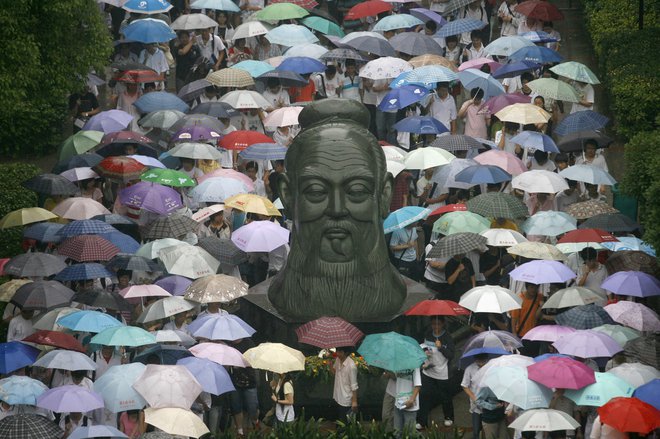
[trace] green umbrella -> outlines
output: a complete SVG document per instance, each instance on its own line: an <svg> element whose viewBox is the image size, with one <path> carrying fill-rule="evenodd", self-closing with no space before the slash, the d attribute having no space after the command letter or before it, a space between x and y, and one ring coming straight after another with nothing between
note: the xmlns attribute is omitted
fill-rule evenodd
<svg viewBox="0 0 660 439"><path fill-rule="evenodd" d="M75 156L89 151L99 144L104 136L103 132L89 130L91 131L80 131L67 138L60 147L59 156L59 162L65 162Z"/></svg>
<svg viewBox="0 0 660 439"><path fill-rule="evenodd" d="M365 362L371 366L378 367L389 371L396 372L418 368L427 360L427 356L418 343L413 338L399 334L395 332L390 332L386 333L372 334L366 336L366 337L357 352L364 357Z"/></svg>
<svg viewBox="0 0 660 439"><path fill-rule="evenodd" d="M154 168L143 173L139 178L143 181L157 183L165 186L178 187L191 187L196 185L196 182L186 174L180 171L168 169Z"/></svg>
<svg viewBox="0 0 660 439"><path fill-rule="evenodd" d="M276 3L268 6L254 14L254 18L257 20L270 21L278 21L302 18L310 14L309 12L303 8L295 4L289 3Z"/></svg>
<svg viewBox="0 0 660 439"><path fill-rule="evenodd" d="M561 76L578 81L591 84L600 84L599 80L593 72L585 65L574 61L570 61L559 64L551 68L550 70L560 76Z"/></svg>
<svg viewBox="0 0 660 439"><path fill-rule="evenodd" d="M340 38L345 36L344 31L335 23L323 18L315 16L310 16L302 19L302 24L325 35L330 35L340 37Z"/></svg>
<svg viewBox="0 0 660 439"><path fill-rule="evenodd" d="M514 219L526 217L529 213L525 204L514 196L509 194L498 192L492 192L479 195L467 201L467 206L469 211L483 216L489 218L503 218Z"/></svg>
<svg viewBox="0 0 660 439"><path fill-rule="evenodd" d="M91 344L110 346L142 346L156 343L155 335L148 332L141 328L133 326L118 326L106 329L91 338L90 343Z"/></svg>
<svg viewBox="0 0 660 439"><path fill-rule="evenodd" d="M579 102L580 100L579 94L575 88L567 83L553 78L542 78L529 82L527 85L533 92L547 99L559 100L569 102Z"/></svg>
<svg viewBox="0 0 660 439"><path fill-rule="evenodd" d="M457 233L463 233L467 232L476 233L480 233L490 228L490 221L482 216L468 211L454 211L446 214L440 217L433 225L433 231L445 235L449 235Z"/></svg>

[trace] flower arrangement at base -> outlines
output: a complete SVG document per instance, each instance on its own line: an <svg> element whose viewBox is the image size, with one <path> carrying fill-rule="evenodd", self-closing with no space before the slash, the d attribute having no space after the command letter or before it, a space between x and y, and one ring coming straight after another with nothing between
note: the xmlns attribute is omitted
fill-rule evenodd
<svg viewBox="0 0 660 439"><path fill-rule="evenodd" d="M314 378L319 378L324 381L329 381L332 377L331 370L331 366L334 362L337 355L334 351L334 349L322 349L318 355L306 357L304 374L309 377ZM378 375L381 373L377 368L370 367L365 361L363 357L355 353L351 353L350 358L355 364L359 374Z"/></svg>

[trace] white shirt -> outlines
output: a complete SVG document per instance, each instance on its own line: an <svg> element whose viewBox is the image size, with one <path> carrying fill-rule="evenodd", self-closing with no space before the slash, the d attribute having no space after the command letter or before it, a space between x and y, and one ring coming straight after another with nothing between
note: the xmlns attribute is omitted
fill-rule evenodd
<svg viewBox="0 0 660 439"><path fill-rule="evenodd" d="M425 271L424 278L430 281L438 283L446 283L446 277L443 269L435 268L431 266L427 262ZM426 246L425 250L426 256L430 252L433 247L435 243L430 243ZM434 261L446 263L451 257L447 257L445 258L440 258L434 259Z"/></svg>
<svg viewBox="0 0 660 439"><path fill-rule="evenodd" d="M465 369L463 377L461 384L461 387L468 388L476 395L479 389L478 382L474 378L480 368L476 362L471 364ZM473 400L470 400L470 407L469 411L472 413L481 413L481 410Z"/></svg>
<svg viewBox="0 0 660 439"><path fill-rule="evenodd" d="M471 43L468 48L466 46L467 56L466 62L467 61L483 57L485 57L484 47L483 43L477 50Z"/></svg>
<svg viewBox="0 0 660 439"><path fill-rule="evenodd" d="M289 251L289 244L285 244L268 253L268 271L274 270L279 271L285 266L287 259Z"/></svg>
<svg viewBox="0 0 660 439"><path fill-rule="evenodd" d="M574 102L571 109L571 114L581 111L590 110L594 110L595 94L593 86L590 84L581 84L574 81L573 85L577 91L581 99L592 104L592 107L587 107L580 104L581 103Z"/></svg>
<svg viewBox="0 0 660 439"><path fill-rule="evenodd" d="M169 70L169 65L165 56L164 52L158 47L153 54L149 53L147 49L143 49L140 53L139 58L139 62L146 65L154 70L160 74L167 73Z"/></svg>
<svg viewBox="0 0 660 439"><path fill-rule="evenodd" d="M335 374L333 394L333 398L340 406L349 407L352 405L352 392L358 390L357 373L357 367L351 358L347 357L343 363L336 357L334 366L335 370Z"/></svg>
<svg viewBox="0 0 660 439"><path fill-rule="evenodd" d="M576 158L575 165L590 165L598 167L607 172L608 168L607 163L603 155L597 154L592 160L588 160L584 155L581 155Z"/></svg>
<svg viewBox="0 0 660 439"><path fill-rule="evenodd" d="M188 329L188 324L184 322L181 327L177 327L175 322L174 321L170 321L163 326L163 330L176 330L184 332L189 335L191 335L189 330Z"/></svg>
<svg viewBox="0 0 660 439"><path fill-rule="evenodd" d="M488 14L484 6L482 1L480 5L475 11L467 6L465 7L460 15L460 18L471 18L479 20L486 24L489 24L489 19ZM461 33L460 42L463 46L471 43L470 31L462 34Z"/></svg>
<svg viewBox="0 0 660 439"><path fill-rule="evenodd" d="M446 98L442 100L438 95L433 95L431 106L429 110L429 115L430 115L442 123L447 129L451 131L451 122L457 119L457 110L454 98L448 94Z"/></svg>
<svg viewBox="0 0 660 439"><path fill-rule="evenodd" d="M333 98L338 96L338 91L343 84L343 78L341 74L336 73L332 79L328 79L325 73L322 74L323 79L323 83L325 86L326 97Z"/></svg>
<svg viewBox="0 0 660 439"><path fill-rule="evenodd" d="M359 90L361 85L361 80L357 74L352 78L352 79L348 76L341 75L340 91L340 95L342 98L351 99L358 101L361 101Z"/></svg>
<svg viewBox="0 0 660 439"><path fill-rule="evenodd" d="M404 375L397 374L395 393L395 407L401 410L410 411L415 411L419 410L419 393L415 399L415 403L409 408L403 408L402 406L409 400L413 393L415 387L422 387L420 368L415 368L412 374Z"/></svg>
<svg viewBox="0 0 660 439"><path fill-rule="evenodd" d="M628 439L628 434L617 430L613 428L608 425L601 423L599 415L597 416L594 422L589 439Z"/></svg>
<svg viewBox="0 0 660 439"><path fill-rule="evenodd" d="M198 35L196 38L196 43L200 50L200 55L209 60L213 60L217 61L220 56L221 51L224 51L226 48L220 37L216 35L210 35L209 39L204 43L202 36Z"/></svg>
<svg viewBox="0 0 660 439"><path fill-rule="evenodd" d="M121 356L116 353L118 352L113 352L112 356L111 356L109 361L106 361L102 354L101 349L93 354L93 358L97 367L94 375L95 379L100 378L111 366L121 365Z"/></svg>
<svg viewBox="0 0 660 439"><path fill-rule="evenodd" d="M605 290L601 288L601 285L608 276L607 270L605 268L602 264L599 264L595 272L590 271L583 286L590 289L602 294L606 294ZM584 265L579 268L578 279L580 279L585 274Z"/></svg>
<svg viewBox="0 0 660 439"><path fill-rule="evenodd" d="M522 85L521 80L519 75L517 76L503 79L502 84L506 91L507 94L516 93L522 91Z"/></svg>
<svg viewBox="0 0 660 439"><path fill-rule="evenodd" d="M544 170L548 171L553 172L556 170L556 166L553 161L549 160L549 159L542 165L539 164L534 157L531 157L529 161L529 166L527 167L531 170Z"/></svg>
<svg viewBox="0 0 660 439"><path fill-rule="evenodd" d="M275 109L286 106L290 105L290 98L288 93L281 87L278 93L273 93L267 89L263 92L262 91L262 95L270 104L270 108Z"/></svg>
<svg viewBox="0 0 660 439"><path fill-rule="evenodd" d="M11 319L8 326L7 335L7 342L14 341L18 341L23 339L27 337L35 332L31 320L26 320L19 314Z"/></svg>
<svg viewBox="0 0 660 439"><path fill-rule="evenodd" d="M515 11L515 5L508 5L504 0L498 10L498 15L501 11L506 17L511 17L514 19L509 22L502 22L501 31L501 36L514 36L518 34L518 28L520 20L525 18Z"/></svg>
<svg viewBox="0 0 660 439"><path fill-rule="evenodd" d="M430 340L426 340L421 346L425 349L428 349L431 354L428 360L430 367L423 370L424 375L437 380L448 380L448 360L437 348L434 341Z"/></svg>
<svg viewBox="0 0 660 439"><path fill-rule="evenodd" d="M276 416L278 421L283 422L292 422L295 418L294 406L287 404L286 405L277 403L276 406ZM284 384L283 392L285 396L288 394L294 394L294 390L291 382L287 381ZM279 382L275 390L275 393L279 400L279 395L280 387Z"/></svg>

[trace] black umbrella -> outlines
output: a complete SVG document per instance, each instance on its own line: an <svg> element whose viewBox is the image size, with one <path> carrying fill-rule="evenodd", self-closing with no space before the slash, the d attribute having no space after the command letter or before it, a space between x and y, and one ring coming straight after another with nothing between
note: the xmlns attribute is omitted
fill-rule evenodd
<svg viewBox="0 0 660 439"><path fill-rule="evenodd" d="M191 111L195 114L203 114L214 117L219 118L229 118L239 116L240 112L236 110L230 105L224 102L207 102L198 105L194 107Z"/></svg>
<svg viewBox="0 0 660 439"><path fill-rule="evenodd" d="M565 136L561 137L557 145L560 150L564 152L580 152L584 150L584 145L586 141L591 140L597 143L598 148L607 148L614 140L599 131L591 130L589 131L582 131L569 134Z"/></svg>
<svg viewBox="0 0 660 439"><path fill-rule="evenodd" d="M259 81L263 83L267 82L269 78L275 78L279 80L282 86L287 87L299 87L304 86L308 84L308 80L307 80L297 73L292 71L278 70L272 70L261 75L256 78L255 77L255 81Z"/></svg>
<svg viewBox="0 0 660 439"><path fill-rule="evenodd" d="M205 79L199 79L191 82L182 87L178 93L178 97L187 102L192 101L202 94L205 88L214 85Z"/></svg>
<svg viewBox="0 0 660 439"><path fill-rule="evenodd" d="M101 289L94 289L90 290L86 290L76 293L73 297L72 301L97 308L104 308L116 311L128 311L132 310L132 305L117 292L111 292Z"/></svg>
<svg viewBox="0 0 660 439"><path fill-rule="evenodd" d="M18 255L10 259L4 267L4 274L17 277L47 277L58 273L66 267L64 258L51 254L35 252Z"/></svg>
<svg viewBox="0 0 660 439"><path fill-rule="evenodd" d="M27 414L19 413L0 420L0 437L4 439L58 439L62 436L63 432L58 425L43 416L32 414Z"/></svg>
<svg viewBox="0 0 660 439"><path fill-rule="evenodd" d="M183 347L174 345L157 345L143 351L133 359L133 362L140 362L146 364L158 359L159 364L166 365L175 365L179 359L193 356L189 350Z"/></svg>
<svg viewBox="0 0 660 439"><path fill-rule="evenodd" d="M144 257L130 254L118 254L111 259L106 265L107 268L114 269L120 269L134 271L141 271L152 272L165 271L164 267L156 261Z"/></svg>
<svg viewBox="0 0 660 439"><path fill-rule="evenodd" d="M55 174L41 174L27 180L21 184L26 188L39 193L50 195L57 195L68 196L77 194L79 191L78 187L73 183L61 175Z"/></svg>
<svg viewBox="0 0 660 439"><path fill-rule="evenodd" d="M198 125L220 132L224 130L225 128L221 122L216 118L203 114L187 114L169 127L168 131L174 133L184 128L191 127Z"/></svg>
<svg viewBox="0 0 660 439"><path fill-rule="evenodd" d="M213 236L200 238L197 245L207 251L222 264L237 265L247 261L247 254L241 250L229 239L223 239Z"/></svg>
<svg viewBox="0 0 660 439"><path fill-rule="evenodd" d="M395 56L395 50L388 41L380 38L369 36L361 36L346 42L345 45L353 48L359 51L371 53L380 56Z"/></svg>
<svg viewBox="0 0 660 439"><path fill-rule="evenodd" d="M110 67L117 70L121 71L134 70L151 70L155 72L156 71L146 65L136 62L130 61L120 61L111 63Z"/></svg>
<svg viewBox="0 0 660 439"><path fill-rule="evenodd" d="M63 306L68 306L75 293L75 292L61 283L56 281L47 281L39 280L24 285L17 289L10 302L25 310L46 310Z"/></svg>
<svg viewBox="0 0 660 439"><path fill-rule="evenodd" d="M601 229L610 232L632 232L640 229L641 226L638 223L622 213L607 213L593 216L580 225L578 228L592 228Z"/></svg>

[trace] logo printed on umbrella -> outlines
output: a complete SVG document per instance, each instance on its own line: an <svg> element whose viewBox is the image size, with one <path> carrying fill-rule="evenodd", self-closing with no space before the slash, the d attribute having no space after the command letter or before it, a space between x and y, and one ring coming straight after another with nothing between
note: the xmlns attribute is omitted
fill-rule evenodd
<svg viewBox="0 0 660 439"><path fill-rule="evenodd" d="M399 100L395 98L392 99L390 99L389 102L392 106L393 105Z"/></svg>

